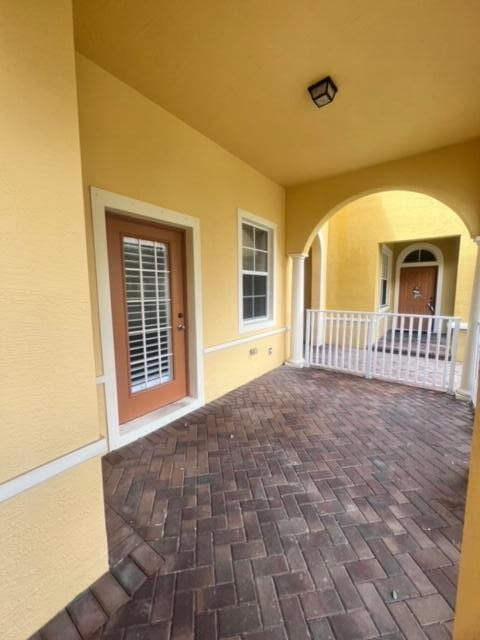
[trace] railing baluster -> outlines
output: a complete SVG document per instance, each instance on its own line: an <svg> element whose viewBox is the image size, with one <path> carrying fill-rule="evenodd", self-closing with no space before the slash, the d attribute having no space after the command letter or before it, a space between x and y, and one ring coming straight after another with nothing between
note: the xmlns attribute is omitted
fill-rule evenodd
<svg viewBox="0 0 480 640"><path fill-rule="evenodd" d="M450 372L449 381L448 392L453 394L455 389L455 374L459 333L460 329L460 321L457 317L454 321L454 326L452 340L452 353L450 367ZM475 394L472 399L473 402L476 406L476 392L478 376L476 374L475 379ZM477 361L478 363L478 336L477 338L477 347L476 351L477 357ZM477 329L478 329L480 325L477 325ZM479 335L477 331L477 336ZM478 368L477 371L478 374Z"/></svg>
<svg viewBox="0 0 480 640"><path fill-rule="evenodd" d="M310 355L310 332L311 318L311 314L310 310L306 310L306 317L305 340L304 353L305 365L307 366L311 363Z"/></svg>
<svg viewBox="0 0 480 640"><path fill-rule="evenodd" d="M372 334L372 338L374 342L373 351L372 371L371 372L373 377L375 376L376 370L378 350L378 329L382 320L382 316L377 314L373 317L375 318L374 329L374 333Z"/></svg>
<svg viewBox="0 0 480 640"><path fill-rule="evenodd" d="M383 338L383 342L382 353L383 351L382 360L382 376L385 376L386 366L386 358L387 360L386 354L387 336L389 324L389 320L390 316L386 314L384 317L385 317Z"/></svg>
<svg viewBox="0 0 480 640"><path fill-rule="evenodd" d="M398 350L399 354L398 361L397 378L401 380L402 378L402 367L404 359L403 349L404 329L405 320L405 316L402 315L400 319L400 333L399 348Z"/></svg>
<svg viewBox="0 0 480 640"><path fill-rule="evenodd" d="M365 331L366 335L365 365L365 375L368 379L372 377L372 348L373 334L375 327L375 317L372 313L372 315L367 315L365 319L366 327Z"/></svg>
<svg viewBox="0 0 480 640"><path fill-rule="evenodd" d="M346 343L346 314L342 314L342 334L341 355L341 369L345 368Z"/></svg>
<svg viewBox="0 0 480 640"><path fill-rule="evenodd" d="M310 327L310 338L309 361L312 362L314 358L313 359L314 347L314 335L315 335L314 331L316 322L318 317L316 313L311 311L312 315Z"/></svg>
<svg viewBox="0 0 480 640"><path fill-rule="evenodd" d="M323 311L317 311L315 312L317 327L317 336L315 346L315 364L320 364L318 355L318 351L320 347L320 330L322 323L322 315Z"/></svg>
<svg viewBox="0 0 480 640"><path fill-rule="evenodd" d="M409 318L408 327L409 325L408 334L408 344L407 363L406 378L407 382L410 382L410 370L411 354L412 346L413 326L413 322L412 318Z"/></svg>
<svg viewBox="0 0 480 640"><path fill-rule="evenodd" d="M369 328L367 316L363 317L362 318L363 333L362 338L363 346L362 353L363 357L362 362L362 371L363 375L367 375L368 358L367 357L368 353L367 348L368 334Z"/></svg>
<svg viewBox="0 0 480 640"><path fill-rule="evenodd" d="M419 316L414 316L418 319L417 330L417 337L416 360L415 382L418 383L419 375L420 354L421 350L421 344L423 324L423 317Z"/></svg>
<svg viewBox="0 0 480 640"><path fill-rule="evenodd" d="M323 314L323 330L321 350L321 362L322 366L325 366L326 362L326 356L327 334L328 312L325 311Z"/></svg>
<svg viewBox="0 0 480 640"><path fill-rule="evenodd" d="M339 346L339 336L340 318L340 314L337 313L336 316L335 338L335 368L339 369L338 368Z"/></svg>
<svg viewBox="0 0 480 640"><path fill-rule="evenodd" d="M427 383L427 376L429 371L430 365L430 347L432 327L432 319L430 316L427 321L427 338L425 352L425 363L423 379L423 384Z"/></svg>
<svg viewBox="0 0 480 640"><path fill-rule="evenodd" d="M360 341L361 335L360 331L361 327L361 323L360 316L358 316L357 321L357 331L356 342L357 346L356 359L356 371L360 373L359 361L360 363Z"/></svg>
<svg viewBox="0 0 480 640"><path fill-rule="evenodd" d="M349 317L350 318L349 323L350 321L349 334L349 347L348 366L349 370L352 370L352 359L353 337L353 328L354 330L353 316L351 313Z"/></svg>
<svg viewBox="0 0 480 640"><path fill-rule="evenodd" d="M437 374L439 362L440 355L440 351L442 336L443 319L442 318L435 322L434 323L434 327L433 331L436 338L435 361L434 365L433 378L433 386L437 386Z"/></svg>
<svg viewBox="0 0 480 640"><path fill-rule="evenodd" d="M442 382L441 384L444 389L448 389L449 375L449 370L451 357L450 348L451 350L452 334L454 325L451 318L448 318L446 324L447 324L446 333L446 339L444 357L443 361Z"/></svg>
<svg viewBox="0 0 480 640"><path fill-rule="evenodd" d="M330 312L329 317L330 322L329 333L329 341L328 360L328 364L331 368L332 364L332 351L333 329L333 320L334 314Z"/></svg>
<svg viewBox="0 0 480 640"><path fill-rule="evenodd" d="M327 333L328 315L328 311L325 311L323 315L323 329L322 352L322 366L325 366L327 359L327 347L326 349L327 341Z"/></svg>
<svg viewBox="0 0 480 640"><path fill-rule="evenodd" d="M395 314L392 319L391 342L390 358L390 362L389 369L390 373L389 377L392 378L393 376L394 352L395 350L396 328L397 324L397 317Z"/></svg>

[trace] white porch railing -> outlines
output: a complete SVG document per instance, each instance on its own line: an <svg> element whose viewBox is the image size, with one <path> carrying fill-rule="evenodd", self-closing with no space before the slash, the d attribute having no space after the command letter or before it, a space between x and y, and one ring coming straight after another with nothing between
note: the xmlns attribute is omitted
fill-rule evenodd
<svg viewBox="0 0 480 640"><path fill-rule="evenodd" d="M316 366L354 374L440 390L453 393L455 385L455 369L460 319L447 316L433 316L404 314L314 310L306 310L305 366ZM480 350L480 332L478 344Z"/></svg>
<svg viewBox="0 0 480 640"><path fill-rule="evenodd" d="M478 378L480 370L480 322L477 322L475 330L475 366L473 378L472 390L472 394L471 399L476 408L477 403L478 383Z"/></svg>

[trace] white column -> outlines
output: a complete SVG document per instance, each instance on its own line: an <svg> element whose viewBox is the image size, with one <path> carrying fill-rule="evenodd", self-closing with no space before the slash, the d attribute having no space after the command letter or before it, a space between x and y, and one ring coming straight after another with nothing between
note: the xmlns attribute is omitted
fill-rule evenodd
<svg viewBox="0 0 480 640"><path fill-rule="evenodd" d="M474 386L474 378L476 366L477 336L477 326L480 319L480 237L476 237L475 241L477 245L477 252L472 293L470 305L470 310L466 340L460 387L456 391L456 396L461 399L472 400L472 390Z"/></svg>
<svg viewBox="0 0 480 640"><path fill-rule="evenodd" d="M303 367L304 363L304 264L306 255L302 253L288 255L292 260L292 285L291 308L290 352L290 355L287 364L298 367Z"/></svg>

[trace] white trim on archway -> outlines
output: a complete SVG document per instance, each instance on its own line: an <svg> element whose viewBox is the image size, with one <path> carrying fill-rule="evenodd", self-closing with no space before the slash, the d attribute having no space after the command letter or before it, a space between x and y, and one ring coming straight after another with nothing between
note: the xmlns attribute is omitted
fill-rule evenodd
<svg viewBox="0 0 480 640"><path fill-rule="evenodd" d="M435 302L435 315L442 315L441 310L443 285L444 265L444 259L443 254L439 247L430 243L422 242L417 242L409 245L401 251L397 258L396 264L394 288L394 311L398 314L400 285L400 269L405 268L423 266L438 266ZM407 264L403 264L408 254L416 250L426 250L432 253L435 257L435 261Z"/></svg>

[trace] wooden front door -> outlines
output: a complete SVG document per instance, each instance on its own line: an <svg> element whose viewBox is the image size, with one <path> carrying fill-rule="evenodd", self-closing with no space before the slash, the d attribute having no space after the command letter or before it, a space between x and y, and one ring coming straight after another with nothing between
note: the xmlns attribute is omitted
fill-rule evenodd
<svg viewBox="0 0 480 640"><path fill-rule="evenodd" d="M180 231L113 215L107 215L107 232L116 369L119 416L121 424L185 397L187 393L186 358L186 317L184 287L184 234Z"/></svg>
<svg viewBox="0 0 480 640"><path fill-rule="evenodd" d="M425 315L435 315L436 290L437 278L437 266L420 266L416 267L400 268L399 304L398 313ZM424 321L422 329L427 330L427 325Z"/></svg>

